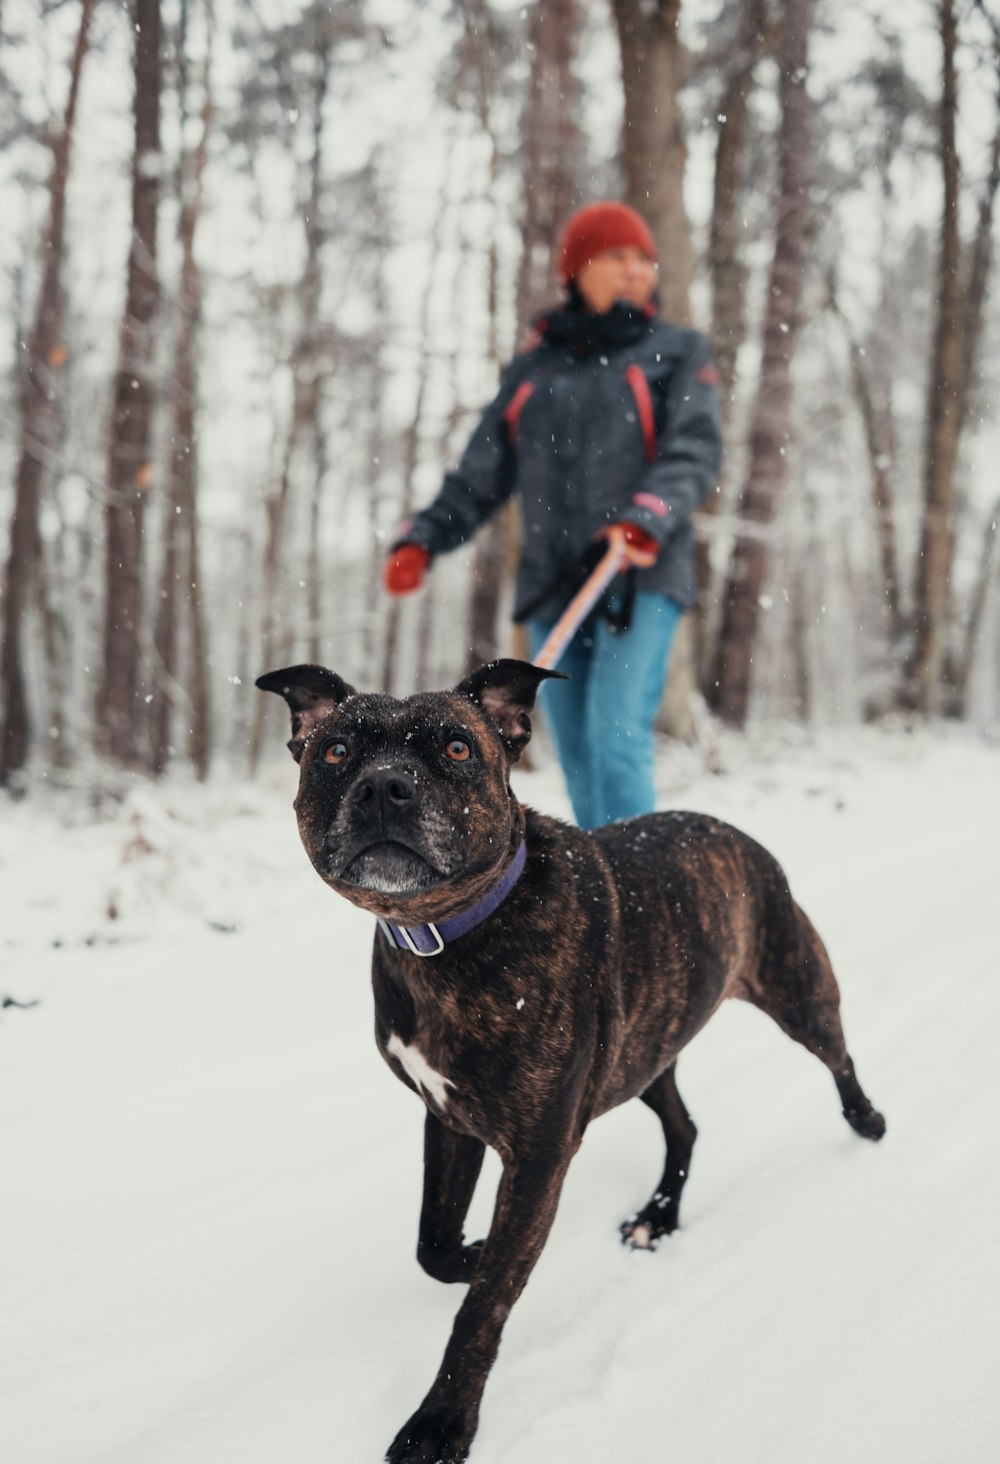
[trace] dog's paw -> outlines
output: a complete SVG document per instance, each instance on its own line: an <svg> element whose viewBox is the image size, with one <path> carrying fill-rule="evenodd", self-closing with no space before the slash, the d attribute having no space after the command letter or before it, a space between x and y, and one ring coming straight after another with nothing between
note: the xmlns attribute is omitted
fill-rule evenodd
<svg viewBox="0 0 1000 1464"><path fill-rule="evenodd" d="M449 1249L439 1248L418 1242L417 1258L420 1265L431 1277L445 1283L469 1283L478 1265L483 1243L481 1240L471 1244Z"/></svg>
<svg viewBox="0 0 1000 1464"><path fill-rule="evenodd" d="M634 1250L655 1250L658 1242L663 1236L673 1233L678 1227L677 1203L660 1196L654 1198L642 1211L632 1216L620 1226L620 1236L623 1244Z"/></svg>
<svg viewBox="0 0 1000 1464"><path fill-rule="evenodd" d="M864 1138L874 1141L880 1140L886 1132L886 1119L869 1104L859 1105L843 1109L844 1117L855 1132Z"/></svg>
<svg viewBox="0 0 1000 1464"><path fill-rule="evenodd" d="M386 1454L386 1464L463 1464L467 1459L476 1428L476 1418L470 1420L460 1408L439 1406L422 1406L400 1430Z"/></svg>
<svg viewBox="0 0 1000 1464"><path fill-rule="evenodd" d="M656 1248L657 1237L650 1226L646 1223L638 1220L624 1222L620 1228L622 1243L632 1250L652 1250Z"/></svg>

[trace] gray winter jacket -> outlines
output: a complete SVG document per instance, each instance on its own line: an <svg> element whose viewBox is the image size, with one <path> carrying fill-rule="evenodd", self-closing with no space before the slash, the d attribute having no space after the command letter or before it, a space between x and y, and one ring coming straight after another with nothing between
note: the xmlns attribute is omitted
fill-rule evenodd
<svg viewBox="0 0 1000 1464"><path fill-rule="evenodd" d="M661 592L687 608L695 598L692 514L716 483L721 457L717 373L702 335L667 323L621 301L599 317L573 303L538 322L538 343L515 358L505 372L498 394L483 415L455 471L448 473L435 500L406 526L396 543L422 543L434 556L462 545L515 491L519 495L523 520L522 552L517 575L514 619L556 619L594 560L594 537L604 525L624 519L636 524L663 545L654 567L636 572L635 588ZM607 601L620 598L622 575L609 588Z"/></svg>

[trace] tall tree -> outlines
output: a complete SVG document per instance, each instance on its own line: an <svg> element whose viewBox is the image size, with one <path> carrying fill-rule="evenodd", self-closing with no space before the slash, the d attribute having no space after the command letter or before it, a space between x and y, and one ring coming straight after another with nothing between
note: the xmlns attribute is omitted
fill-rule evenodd
<svg viewBox="0 0 1000 1464"><path fill-rule="evenodd" d="M995 553L1000 521L1000 500L996 500L988 514L980 551L978 571L973 586L961 652L956 657L950 674L956 700L956 712L963 717L969 714L969 697L974 657L984 618L991 580L995 580Z"/></svg>
<svg viewBox="0 0 1000 1464"><path fill-rule="evenodd" d="M10 545L4 573L3 628L0 644L0 781L23 766L27 758L30 730L23 666L23 629L40 552L38 520L42 486L56 443L56 404L59 369L67 355L61 339L65 314L63 282L67 189L82 70L89 45L91 21L97 0L82 0L79 24L70 65L69 87L61 125L53 134L48 224L43 245L43 268L23 378L20 445L10 528Z"/></svg>
<svg viewBox="0 0 1000 1464"><path fill-rule="evenodd" d="M581 127L581 88L576 69L583 21L581 0L538 0L529 17L528 46L531 63L520 123L522 174L521 248L515 305L519 340L535 314L558 295L557 248L560 231L569 214L581 203L581 174L586 147Z"/></svg>
<svg viewBox="0 0 1000 1464"><path fill-rule="evenodd" d="M693 247L683 194L686 147L679 96L683 71L683 52L678 30L681 0L611 0L619 40L624 94L623 149L626 201L644 215L652 230L663 266L659 289L664 316L683 325L692 322L690 291L693 274Z"/></svg>
<svg viewBox="0 0 1000 1464"><path fill-rule="evenodd" d="M908 668L904 699L925 713L938 713L942 708L948 630L951 617L956 497L956 469L961 428L964 361L962 254L959 220L961 172L956 136L958 93L956 58L958 34L954 0L938 0L938 20L942 58L941 100L938 145L943 184L937 284L936 319L928 386L923 497L924 505L914 604L914 645Z"/></svg>
<svg viewBox="0 0 1000 1464"><path fill-rule="evenodd" d="M760 378L751 427L749 462L738 511L743 522L736 541L723 593L723 615L707 689L710 706L727 722L742 727L747 716L761 597L768 569L768 526L773 522L787 479L786 451L791 439L791 367L798 341L811 226L810 192L813 172L810 105L806 89L814 0L786 0L777 56L780 74L781 119L778 142L778 184L775 205L775 243L767 293Z"/></svg>
<svg viewBox="0 0 1000 1464"><path fill-rule="evenodd" d="M314 438L322 389L321 330L320 302L321 286L320 259L325 237L321 198L323 188L325 103L329 85L333 34L320 26L314 59L315 79L312 101L312 144L308 191L304 209L305 261L298 287L299 328L292 352L293 391L291 408L279 468L270 486L266 503L267 530L263 561L261 663L270 666L277 657L279 572L296 455L302 444ZM250 763L254 769L260 756L265 715L258 700L251 738Z"/></svg>
<svg viewBox="0 0 1000 1464"><path fill-rule="evenodd" d="M664 318L686 326L692 322L691 287L694 270L694 253L683 193L686 160L686 144L680 98L685 58L679 32L680 0L612 0L612 10L619 40L624 100L622 144L626 201L647 219L656 241L660 262L659 294ZM693 629L689 619L684 622L673 646L664 709L665 727L679 737L690 741L694 734L693 695L696 685Z"/></svg>
<svg viewBox="0 0 1000 1464"><path fill-rule="evenodd" d="M414 509L414 482L420 459L425 413L433 363L431 324L432 306L444 257L444 231L452 207L446 187L440 194L430 240L430 255L422 293L419 316L415 396L402 441L402 492L399 507L401 521L408 521ZM390 695L396 691L396 670L399 657L403 608L399 598L393 598L388 605L385 622L384 653L380 685ZM445 174L450 175L453 169L455 136L449 138Z"/></svg>
<svg viewBox="0 0 1000 1464"><path fill-rule="evenodd" d="M865 351L855 334L839 303L835 277L831 274L828 280L828 297L831 308L842 322L849 350L851 383L861 419L868 458L875 532L881 579L881 589L892 642L897 640L902 628L893 472L894 438L890 416L877 402Z"/></svg>
<svg viewBox="0 0 1000 1464"><path fill-rule="evenodd" d="M719 371L724 430L729 426L738 353L745 337L745 294L748 269L741 246L741 228L744 164L750 127L750 104L756 64L775 39L768 28L766 0L741 0L735 44L724 78L719 100L718 129L713 177L713 193L708 252L708 263L711 287L711 339L714 357Z"/></svg>
<svg viewBox="0 0 1000 1464"><path fill-rule="evenodd" d="M735 32L724 67L716 54L710 63L722 69L723 82L718 104L718 127L713 176L713 191L708 250L708 267L711 291L711 322L709 334L719 375L723 439L727 443L732 425L737 359L746 335L746 289L749 272L743 245L745 167L751 133L750 101L757 62L774 43L774 27L768 23L766 0L736 0ZM706 535L696 542L697 611L693 623L697 680L702 681L708 666L713 627L709 541ZM722 502L722 484L701 507L704 515L716 515ZM723 479L727 478L728 455L723 458Z"/></svg>
<svg viewBox="0 0 1000 1464"><path fill-rule="evenodd" d="M521 254L518 268L515 307L517 338L521 341L532 317L557 295L557 246L560 228L580 199L580 177L585 148L580 121L580 85L576 70L583 16L580 0L537 0L528 19L528 46L531 63L520 121L522 176ZM498 618L503 586L516 559L519 525L516 512L509 506L479 535L475 549L470 606L469 663L471 668L495 657L500 649ZM492 74L491 52L482 52L478 72L485 82ZM488 94L485 84L481 94L486 102ZM483 110L484 123L491 113Z"/></svg>
<svg viewBox="0 0 1000 1464"><path fill-rule="evenodd" d="M199 778L207 776L209 751L206 633L201 572L198 515L197 351L202 299L202 280L194 245L204 200L204 180L213 116L212 76L211 71L214 18L212 0L206 4L206 52L202 77L201 131L193 153L182 157L179 178L181 201L178 226L181 260L178 293L178 323L171 383L172 426L163 536L163 555L160 594L154 629L156 675L160 682L151 725L152 765L157 772L165 769L170 755L172 716L177 702L184 707L188 725L187 752ZM186 65L179 68L182 116L187 113ZM181 630L186 631L186 674L182 674L178 649ZM179 44L183 57L187 38L184 23Z"/></svg>
<svg viewBox="0 0 1000 1464"><path fill-rule="evenodd" d="M131 179L131 242L113 396L105 489L105 570L102 663L96 714L98 749L104 756L126 768L141 768L146 762L141 676L144 582L143 530L147 501L153 484L152 445L155 391L154 331L158 305L157 231L162 169L160 130L162 68L160 0L134 0L134 144Z"/></svg>
<svg viewBox="0 0 1000 1464"><path fill-rule="evenodd" d="M311 488L301 518L316 523L318 476L315 448L323 429L323 405L345 341L334 322L324 269L326 249L338 232L349 234L339 210L353 221L357 246L370 247L368 209L350 195L348 179L341 179L341 196L332 196L329 163L331 90L345 50L352 66L367 60L382 34L369 24L364 8L343 0L313 0L298 15L264 35L243 88L245 118L241 119L240 136L254 169L258 155L266 155L275 135L294 160L299 175L298 200L304 250L301 272L291 289L270 292L293 304L291 340L277 334L291 376L291 401L286 420L277 425L278 455L265 496L265 538L259 582L261 664L269 665L297 639L309 640L311 626L302 635L303 615L297 615L293 627L286 614L285 564L303 485ZM263 744L265 708L255 699L249 741L249 766L256 767ZM355 258L351 290L358 293L365 276ZM298 564L319 562L310 550L295 546ZM301 599L306 610L318 603L315 584ZM269 188L269 170L256 180L263 192ZM305 590L300 569L293 578Z"/></svg>

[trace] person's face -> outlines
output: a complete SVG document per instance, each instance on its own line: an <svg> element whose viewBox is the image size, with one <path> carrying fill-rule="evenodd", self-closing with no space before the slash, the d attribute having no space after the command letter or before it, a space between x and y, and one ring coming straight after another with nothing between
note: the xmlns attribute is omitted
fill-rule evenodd
<svg viewBox="0 0 1000 1464"><path fill-rule="evenodd" d="M596 314L606 313L617 300L624 300L638 307L644 307L650 302L657 283L657 265L641 250L633 246L622 246L604 251L586 263L576 274L576 283L590 311Z"/></svg>

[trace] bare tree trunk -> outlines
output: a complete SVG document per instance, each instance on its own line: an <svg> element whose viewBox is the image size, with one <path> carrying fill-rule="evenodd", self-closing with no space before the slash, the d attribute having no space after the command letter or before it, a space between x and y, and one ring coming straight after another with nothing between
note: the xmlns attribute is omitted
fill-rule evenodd
<svg viewBox="0 0 1000 1464"><path fill-rule="evenodd" d="M518 340L522 338L533 316L558 295L557 248L560 229L580 198L580 169L584 152L579 109L580 87L575 68L582 22L581 0L544 0L531 10L529 24L530 75L520 125L522 149L522 243L517 280L516 315ZM504 509L478 537L473 565L468 660L470 669L496 657L500 651L499 609L504 585L515 561L521 523L513 505ZM491 96L495 83L488 54L482 58L481 121L493 140L494 169L499 171L499 147L492 131Z"/></svg>
<svg viewBox="0 0 1000 1464"><path fill-rule="evenodd" d="M322 365L317 335L321 287L320 256L325 237L321 222L323 159L323 126L326 97L329 83L330 38L322 37L317 49L313 125L313 146L309 169L309 192L305 207L306 259L299 287L299 329L293 352L293 395L291 417L286 435L280 469L271 487L266 504L267 529L262 570L261 662L266 666L274 665L277 652L278 628L277 601L279 574L294 462L302 439L316 424L322 390ZM264 698L257 698L251 730L249 760L251 774L256 772L262 747L265 718Z"/></svg>
<svg viewBox="0 0 1000 1464"><path fill-rule="evenodd" d="M41 639L47 676L47 689L49 708L49 736L51 749L51 761L56 767L65 768L71 765L71 749L67 744L64 699L66 692L63 673L65 662L65 625L57 611L53 591L53 573L50 557L43 542L38 558L35 589L41 632Z"/></svg>
<svg viewBox="0 0 1000 1464"><path fill-rule="evenodd" d="M80 82L96 0L82 0L80 21L70 67L69 88L61 127L53 140L49 216L44 245L44 264L23 383L21 436L10 531L10 546L4 574L3 629L0 645L0 782L25 765L31 729L24 682L22 633L40 550L38 519L42 483L55 447L54 426L55 375L67 355L60 338L64 315L62 272L65 248L66 193Z"/></svg>
<svg viewBox="0 0 1000 1464"><path fill-rule="evenodd" d="M787 0L778 52L782 114L779 138L779 182L776 203L776 237L767 298L760 381L750 436L750 460L738 510L747 525L737 539L724 590L722 621L708 688L710 705L726 721L741 728L747 716L761 596L768 568L767 528L773 521L787 478L785 451L791 435L791 364L797 344L811 224L810 195L813 171L810 106L806 90L813 0Z"/></svg>
<svg viewBox="0 0 1000 1464"><path fill-rule="evenodd" d="M443 257L443 240L445 225L451 206L447 193L442 193L430 241L431 255L422 298L419 319L420 356L417 371L416 397L404 439L402 471L403 491L400 503L400 517L404 522L411 516L413 509L413 483L419 463L425 405L432 367L431 330L431 310ZM399 598L393 597L389 605L381 684L385 692L394 692L402 605ZM452 172L455 139L451 136L445 172L447 177Z"/></svg>
<svg viewBox="0 0 1000 1464"><path fill-rule="evenodd" d="M963 325L963 387L960 398L961 427L965 424L975 393L980 345L993 261L993 227L997 194L1000 187L1000 88L998 84L997 101L998 122L991 145L990 165L979 203L976 232L972 249ZM948 681L953 694L956 714L964 718L968 713L968 695L973 661L993 570L1000 506L998 500L988 517L981 550L979 566L971 598L962 649L948 661ZM994 60L1000 84L1000 22L991 19L994 38ZM982 13L990 18L985 8L981 6Z"/></svg>
<svg viewBox="0 0 1000 1464"><path fill-rule="evenodd" d="M263 665L270 666L275 662L278 646L277 592L287 510L290 497L293 464L301 440L313 417L316 383L312 381L297 385L294 391L292 413L285 439L281 465L267 498L266 507L267 527L261 577L262 624L260 657ZM264 717L262 711L256 710L250 738L249 760L251 775L257 771L262 746ZM261 698L254 705L259 709Z"/></svg>
<svg viewBox="0 0 1000 1464"><path fill-rule="evenodd" d="M365 430L368 461L371 465L371 481L367 496L369 541L368 570L366 574L360 660L368 675L378 662L377 631L381 612L382 596L381 576L385 549L379 537L383 522L383 491L386 454L386 414L382 387L385 344L385 335L380 331L374 345L365 394L368 410L368 420ZM386 262L384 254L374 269L373 302L376 319L385 321L389 313Z"/></svg>
<svg viewBox="0 0 1000 1464"><path fill-rule="evenodd" d="M691 324L690 288L693 275L693 247L683 196L686 149L679 99L683 60L678 25L681 0L611 0L620 44L624 93L624 125L623 144L626 201L645 217L654 235L662 264L659 291L665 317L683 325Z"/></svg>
<svg viewBox="0 0 1000 1464"><path fill-rule="evenodd" d="M579 185L584 146L580 125L580 86L575 70L582 24L581 0L550 0L536 4L530 14L528 42L531 66L520 126L523 189L522 198L522 247L517 279L516 307L518 339L522 337L534 315L558 295L557 246L561 228L581 198Z"/></svg>
<svg viewBox="0 0 1000 1464"><path fill-rule="evenodd" d="M852 386L861 416L869 462L874 520L885 609L888 615L890 639L895 643L902 632L902 613L900 599L893 476L894 446L890 422L877 406L863 350L841 309L837 298L835 282L831 279L828 285L828 296L831 307L843 325L849 349Z"/></svg>
<svg viewBox="0 0 1000 1464"><path fill-rule="evenodd" d="M801 722L807 722L811 712L812 692L808 649L809 645L807 617L807 590L801 566L797 566L791 577L790 592L791 605L790 620L791 647L793 670L794 708L796 719Z"/></svg>
<svg viewBox="0 0 1000 1464"><path fill-rule="evenodd" d="M897 641L902 628L902 615L900 602L893 474L894 445L888 421L877 409L860 345L851 335L849 339L852 385L862 418L869 461L873 510L885 608L888 614L890 635L893 642Z"/></svg>
<svg viewBox="0 0 1000 1464"><path fill-rule="evenodd" d="M453 462L461 448L463 431L466 427L468 410L463 397L463 333L461 329L462 297L459 283L467 276L471 261L478 248L459 217L459 247L455 260L451 289L453 320L445 391L451 405L447 418L442 423L435 447L436 461ZM490 576L490 568L483 565L483 557L497 540L506 544L516 535L516 525L508 532L504 519L516 508L511 503L475 537L466 637L466 665L469 670L481 663L476 659L477 628L490 627L499 646L498 618L499 586L491 618L475 601L478 586ZM429 595L422 606L417 674L419 686L431 685L433 605ZM488 312L488 357L498 374L500 367L499 320L497 314L499 299L493 272L498 260L492 259L490 266L487 301ZM498 169L499 153L495 145L491 151L490 178L495 179L494 168ZM484 657L489 661L499 653L497 648Z"/></svg>
<svg viewBox="0 0 1000 1464"><path fill-rule="evenodd" d="M178 295L180 319L176 344L171 397L173 409L170 472L164 528L164 552L160 595L153 638L160 684L151 727L153 769L162 772L169 760L172 715L175 701L182 703L188 720L188 751L200 780L208 774L208 703L205 626L198 544L197 379L197 344L201 310L201 276L195 253L195 239L203 205L203 185L213 113L211 82L212 9L208 10L209 37L203 77L201 133L188 169L182 166L180 180L182 203L178 228L182 256ZM182 693L178 651L179 633L182 619L186 622L186 674ZM186 110L186 96L182 98L182 111Z"/></svg>
<svg viewBox="0 0 1000 1464"><path fill-rule="evenodd" d="M968 712L968 696L973 660L987 600L988 590L993 571L1000 515L1000 499L994 505L988 517L983 539L978 570L972 594L962 653L953 672L953 678L958 715L964 717Z"/></svg>
<svg viewBox="0 0 1000 1464"><path fill-rule="evenodd" d="M109 440L105 509L105 594L102 667L96 710L97 747L106 757L129 769L143 766L140 666L143 610L143 522L147 496L153 480L151 458L154 403L154 326L159 294L157 275L157 218L161 187L160 116L161 70L161 21L159 0L134 0L135 40L134 149L132 167L132 236Z"/></svg>
<svg viewBox="0 0 1000 1464"><path fill-rule="evenodd" d="M719 371L723 440L727 439L732 422L737 358L746 336L746 286L748 271L741 248L742 181L749 129L749 107L755 65L774 40L773 29L768 29L765 0L743 0L737 49L725 81L721 98L713 183L713 199L708 252L712 310L710 336L714 357ZM699 537L696 544L697 607L693 625L694 647L698 681L703 682L709 666L714 625L710 624L712 607L712 572L708 537ZM722 492L714 492L701 507L702 516L715 516L722 502Z"/></svg>
<svg viewBox="0 0 1000 1464"><path fill-rule="evenodd" d="M742 179L749 125L749 106L755 66L773 40L767 28L765 0L744 0L738 46L720 98L720 112L713 182L713 197L708 256L712 307L710 336L715 361L719 371L724 433L730 423L737 357L746 333L745 290L748 270L741 251Z"/></svg>
<svg viewBox="0 0 1000 1464"><path fill-rule="evenodd" d="M998 86L996 95L997 121L991 147L989 167L978 206L976 231L973 243L964 305L962 378L963 386L960 402L961 423L964 427L969 406L973 398L983 324L993 262L993 229L997 194L1000 189L1000 20L990 19L993 30L993 56ZM984 4L981 12L989 18Z"/></svg>
<svg viewBox="0 0 1000 1464"><path fill-rule="evenodd" d="M188 535L187 556L192 575L188 606L188 644L187 697L190 710L190 723L188 731L188 756L199 780L204 781L208 775L211 752L211 705L208 687L208 639L204 609L197 500L192 498L190 511L187 516Z"/></svg>
<svg viewBox="0 0 1000 1464"><path fill-rule="evenodd" d="M365 580L366 588L362 637L362 663L367 669L377 664L377 630L380 613L381 585L381 573L385 550L378 536L382 521L381 507L382 501L381 481L386 439L385 417L381 396L381 349L370 370L370 416L367 437L369 445L369 461L373 464L371 488L368 496L369 566Z"/></svg>
<svg viewBox="0 0 1000 1464"><path fill-rule="evenodd" d="M952 607L952 575L955 531L956 471L962 415L960 404L965 353L959 212L961 175L956 140L956 124L958 104L956 63L957 29L954 0L939 0L938 15L942 49L942 87L939 150L944 186L938 273L937 315L928 391L923 497L924 505L914 605L915 641L902 693L903 703L930 715L941 712L947 639Z"/></svg>
<svg viewBox="0 0 1000 1464"><path fill-rule="evenodd" d="M621 58L624 99L623 153L626 201L646 218L655 237L660 263L659 294L664 317L683 326L692 323L690 292L694 269L691 233L683 196L686 148L679 97L684 61L678 28L681 0L612 0ZM664 727L679 738L690 741L696 732L693 703L696 686L694 634L690 616L682 623L673 645L662 715Z"/></svg>
<svg viewBox="0 0 1000 1464"><path fill-rule="evenodd" d="M327 445L321 414L317 411L313 424L313 453L315 466L309 518L309 536L307 550L307 611L308 621L306 641L306 654L309 663L316 664L322 660L321 637L323 607L322 586L322 569L320 551L321 508L328 467Z"/></svg>
<svg viewBox="0 0 1000 1464"><path fill-rule="evenodd" d="M990 162L978 206L977 226L969 255L968 276L960 305L959 344L949 351L949 366L959 349L962 365L956 390L955 463L957 467L960 438L975 396L982 331L993 263L993 226L1000 180L1000 85L997 89L997 119L990 150ZM944 662L940 672L939 704L934 708L961 716L965 714L969 677L990 576L996 530L996 511L988 524L962 645L954 638L944 651ZM993 61L1000 84L1000 21L991 17L987 7L980 5L981 13L993 29ZM902 689L905 703L914 704L914 683ZM949 551L949 576L952 568L955 545ZM955 109L958 114L958 97L954 97Z"/></svg>

